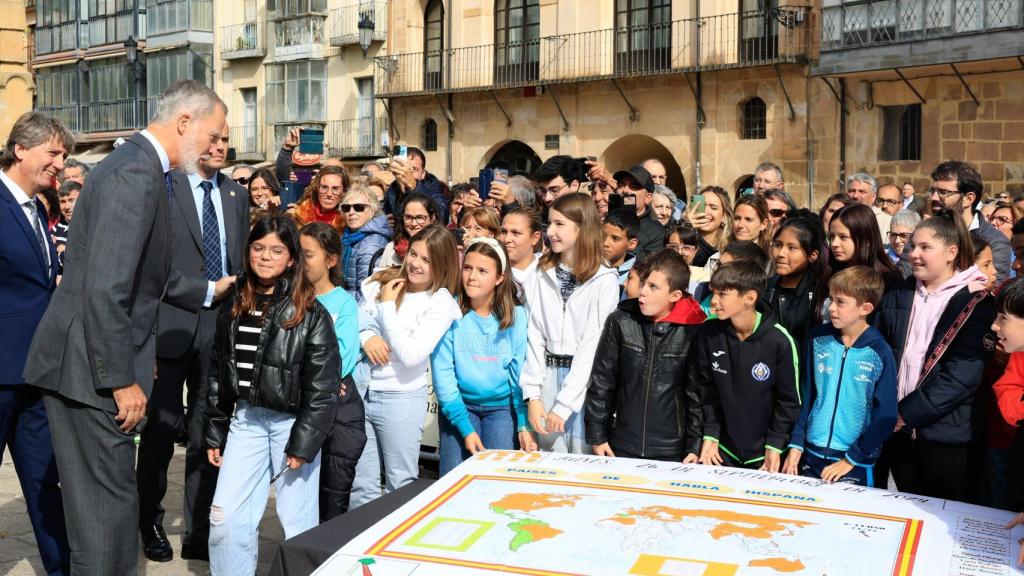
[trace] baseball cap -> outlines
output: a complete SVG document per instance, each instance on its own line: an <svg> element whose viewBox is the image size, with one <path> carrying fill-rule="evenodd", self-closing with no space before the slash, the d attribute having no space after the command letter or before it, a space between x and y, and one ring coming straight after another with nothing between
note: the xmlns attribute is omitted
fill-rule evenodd
<svg viewBox="0 0 1024 576"><path fill-rule="evenodd" d="M640 165L635 165L628 169L617 171L612 177L617 181L621 181L624 176L630 176L649 193L654 193L654 184L650 174L647 170Z"/></svg>

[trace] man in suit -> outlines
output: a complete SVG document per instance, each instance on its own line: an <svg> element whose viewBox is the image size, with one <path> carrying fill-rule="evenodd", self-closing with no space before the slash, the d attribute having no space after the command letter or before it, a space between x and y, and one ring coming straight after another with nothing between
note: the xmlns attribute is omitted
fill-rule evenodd
<svg viewBox="0 0 1024 576"><path fill-rule="evenodd" d="M198 161L221 136L227 108L209 87L189 79L176 82L161 95L149 127L129 139L92 170L75 211L75 227L70 230L64 261L64 276L33 338L25 370L26 381L50 392L44 398L61 480L73 575L135 575L138 555L138 494L135 479L135 435L146 414L146 404L152 390L155 366L157 309L161 299L185 309L200 310L208 284L171 269L170 209L173 202L169 171L175 167L196 172ZM218 283L226 292L229 282Z"/></svg>
<svg viewBox="0 0 1024 576"><path fill-rule="evenodd" d="M137 480L140 502L139 523L145 557L155 561L170 561L174 555L162 526L164 511L161 502L167 489L167 469L172 456L177 432L185 423L182 401L183 385L188 381L188 421L201 421L195 435L190 436L187 453L184 515L186 528L182 546L182 557L188 559L208 559L209 510L216 485L216 468L210 465L202 446L201 423L206 393L199 393L207 378L209 359L213 346L219 303L214 301L216 282L241 271L249 224L248 190L219 172L226 164L229 133L226 125L218 141L200 161L198 173L186 174L179 170L172 171L174 201L170 216L172 233L170 245L172 269L201 283L206 282L203 306L198 313L164 302L160 303L156 350L158 371L156 384L148 404L146 425L141 434L137 471Z"/></svg>
<svg viewBox="0 0 1024 576"><path fill-rule="evenodd" d="M68 129L57 120L36 112L21 115L14 125L0 158L0 230L4 231L0 249L0 390L0 460L5 447L10 450L22 488L43 566L50 575L69 573L69 554L61 492L42 392L38 388L24 383L22 375L32 337L47 307L56 284L58 258L46 227L46 210L37 196L63 167L66 154L74 148L74 140Z"/></svg>

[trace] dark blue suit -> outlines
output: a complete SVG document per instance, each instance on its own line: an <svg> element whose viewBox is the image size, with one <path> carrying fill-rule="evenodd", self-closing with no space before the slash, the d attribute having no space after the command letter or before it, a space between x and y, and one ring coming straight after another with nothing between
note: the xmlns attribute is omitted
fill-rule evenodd
<svg viewBox="0 0 1024 576"><path fill-rule="evenodd" d="M22 375L32 337L48 305L54 289L58 262L56 252L48 233L44 234L49 252L49 265L22 207L16 201L10 190L0 180L0 228L3 232L3 241L0 245L0 331L0 459L4 444L9 448L19 478L42 561L47 572L52 575L69 573L69 556L62 501L50 432L40 390L24 383ZM46 223L46 211L37 198L35 202L41 223Z"/></svg>

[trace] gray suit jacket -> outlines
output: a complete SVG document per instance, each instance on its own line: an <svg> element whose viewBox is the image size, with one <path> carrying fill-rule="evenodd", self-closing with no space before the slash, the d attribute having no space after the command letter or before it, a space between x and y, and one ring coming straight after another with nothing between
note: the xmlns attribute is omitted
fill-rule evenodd
<svg viewBox="0 0 1024 576"><path fill-rule="evenodd" d="M204 264L201 221L187 175L179 170L173 170L172 177L175 201L170 213L171 235L171 268L182 277L203 285L202 296L206 296L207 284L204 274ZM249 230L249 194L245 188L221 174L217 183L220 191L227 245L227 262L225 266L230 276L238 274L243 266L243 255ZM199 314L165 301L160 303L157 342L157 356L162 359L178 359L188 351L199 327Z"/></svg>
<svg viewBox="0 0 1024 576"><path fill-rule="evenodd" d="M157 152L145 137L138 133L114 151L91 172L76 207L75 222L66 244L64 276L33 338L25 371L26 382L95 408L117 412L111 390L137 382L148 396L152 388L155 361L157 310L161 297L186 309L199 310L205 295L205 280L200 286L171 269L168 200L164 175Z"/></svg>

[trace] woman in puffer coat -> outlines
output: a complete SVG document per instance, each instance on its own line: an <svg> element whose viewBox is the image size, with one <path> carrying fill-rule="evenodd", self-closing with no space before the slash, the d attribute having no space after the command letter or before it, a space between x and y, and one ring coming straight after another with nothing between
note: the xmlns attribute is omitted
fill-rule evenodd
<svg viewBox="0 0 1024 576"><path fill-rule="evenodd" d="M344 277L344 287L360 304L362 300L361 283L369 276L372 259L391 239L391 229L376 197L368 187L361 185L354 185L344 196L339 207L345 219L346 227L342 236L342 262Z"/></svg>

